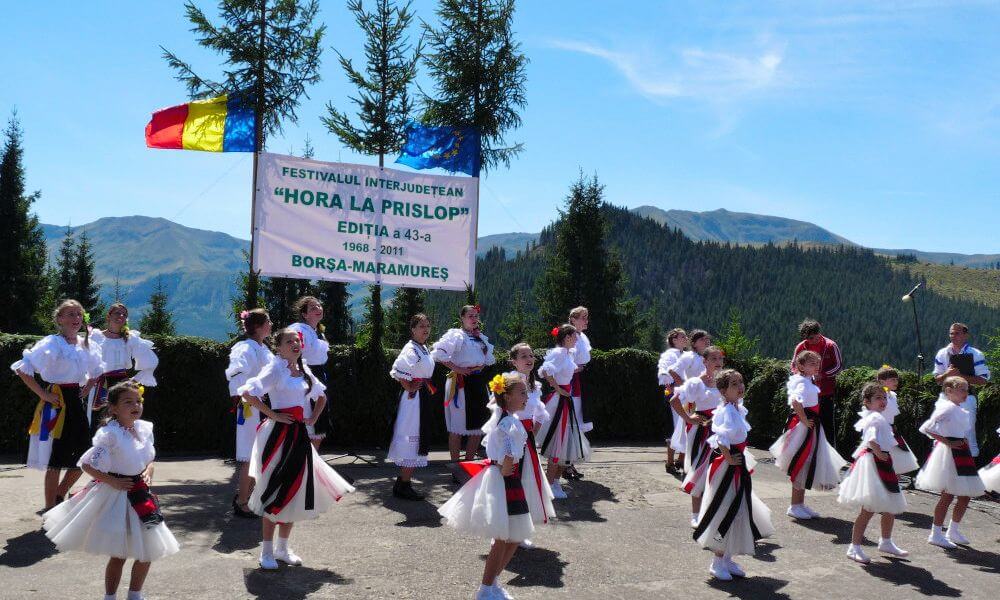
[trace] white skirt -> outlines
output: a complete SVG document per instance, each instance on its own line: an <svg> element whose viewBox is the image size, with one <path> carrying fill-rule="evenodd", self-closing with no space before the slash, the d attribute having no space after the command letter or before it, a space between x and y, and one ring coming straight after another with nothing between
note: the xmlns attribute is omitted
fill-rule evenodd
<svg viewBox="0 0 1000 600"><path fill-rule="evenodd" d="M541 484L541 494L530 456L525 456L521 479L528 508L528 514L510 516L507 512L506 490L500 467L496 465L486 467L461 487L438 511L448 524L459 532L471 536L519 542L534 537L535 525L543 524L556 515L552 503L552 493L543 474L539 473Z"/></svg>
<svg viewBox="0 0 1000 600"><path fill-rule="evenodd" d="M91 481L88 485L65 501L45 513L43 524L47 536L63 551L76 550L99 555L149 562L171 555L179 551L178 543L163 521L152 528L146 528L129 502L125 491L119 491L106 484Z"/></svg>
<svg viewBox="0 0 1000 600"><path fill-rule="evenodd" d="M554 462L559 463L572 464L589 461L592 453L591 447L587 438L580 429L580 421L574 414L572 419L569 414L557 414L559 405L560 394L552 394L545 404L546 410L551 417L548 422L541 424L538 433L535 438L542 450L542 454ZM548 437L551 429L552 435L547 446L544 442Z"/></svg>
<svg viewBox="0 0 1000 600"><path fill-rule="evenodd" d="M1000 493L1000 454L992 462L978 471L980 477L986 489L990 491Z"/></svg>
<svg viewBox="0 0 1000 600"><path fill-rule="evenodd" d="M817 419L815 427L817 443L809 460L815 460L815 469L811 489L824 490L833 490L840 482L840 470L848 464L828 442L821 425ZM802 423L797 423L794 428L785 431L768 450L775 458L775 466L787 473L797 451L807 439L811 429ZM798 475L792 481L794 487L805 490L809 469L807 460L805 467L799 470Z"/></svg>
<svg viewBox="0 0 1000 600"><path fill-rule="evenodd" d="M584 422L582 415L582 396L573 396L574 408L577 422L581 432L585 433L593 430L594 426L592 422Z"/></svg>
<svg viewBox="0 0 1000 600"><path fill-rule="evenodd" d="M905 474L919 469L919 464L915 455L909 448L905 449L897 445L891 448L889 452L892 458L893 468L897 474Z"/></svg>
<svg viewBox="0 0 1000 600"><path fill-rule="evenodd" d="M686 452L687 439L686 424L679 414L670 406L673 423L673 431L669 441L670 448L677 452L683 453Z"/></svg>
<svg viewBox="0 0 1000 600"><path fill-rule="evenodd" d="M28 456L26 464L27 467L36 470L47 471L52 450L53 437L49 436L47 440L41 441L38 434L29 435L29 447Z"/></svg>
<svg viewBox="0 0 1000 600"><path fill-rule="evenodd" d="M899 514L906 511L907 505L904 495L896 483L896 492L889 491L879 475L874 455L869 452L857 459L847 477L841 482L838 497L838 502L853 509L863 509L869 512L879 513Z"/></svg>
<svg viewBox="0 0 1000 600"><path fill-rule="evenodd" d="M391 443L388 451L387 460L402 467L425 467L428 463L428 456L419 454L420 435L420 393L416 394L411 398L408 392L404 390L401 394Z"/></svg>
<svg viewBox="0 0 1000 600"><path fill-rule="evenodd" d="M936 443L928 459L917 475L915 482L916 488L927 491L943 492L957 496L977 497L985 493L985 486L979 475L959 476L950 448L944 444Z"/></svg>
<svg viewBox="0 0 1000 600"><path fill-rule="evenodd" d="M684 478L681 484L681 488L684 492L696 497L701 497L705 490L708 469L712 459L712 448L708 445L707 440L711 433L709 422L704 425L692 427L690 431L686 431L685 439ZM699 442L699 429L702 434ZM686 423L682 422L682 426L686 428ZM698 448L694 447L697 442Z"/></svg>
<svg viewBox="0 0 1000 600"><path fill-rule="evenodd" d="M466 410L465 412L466 401L464 388L456 391L452 401L445 407L445 411L446 428L449 433L466 436L482 436L483 432L481 428L485 421L473 429L466 429ZM445 398L452 397L451 392L452 388L455 384L455 380L450 377L446 379L445 390Z"/></svg>
<svg viewBox="0 0 1000 600"><path fill-rule="evenodd" d="M237 423L235 435L236 445L236 460L239 462L250 462L256 437L258 425L260 424L260 412L255 408L251 408L252 413L251 417L245 419L243 424ZM242 409L238 406L237 411Z"/></svg>
<svg viewBox="0 0 1000 600"><path fill-rule="evenodd" d="M266 469L262 469L262 453L269 436L276 423L272 420L268 419L258 429L250 462L249 473L256 481L253 492L248 503L250 510L274 522L289 523L317 518L332 507L346 493L354 492L355 488L351 485L324 461L311 445L314 483L314 507L308 510L305 508L306 486L304 481L290 502L281 509L277 514L265 513L261 496L268 486L271 475L282 460L280 447Z"/></svg>
<svg viewBox="0 0 1000 600"><path fill-rule="evenodd" d="M725 536L718 535L719 526L736 496L737 490L735 485L730 485L722 489L721 485L725 472L733 467L724 462L710 479L706 474L707 481L702 499L701 509L699 515L699 528L717 494L723 493L723 499L720 509L715 512L702 533L696 540L703 548L729 555L753 555L755 550L755 541L749 517L752 511L753 521L761 537L766 538L772 536L775 530L772 523L770 510L758 497L755 493L751 493L750 502L751 508L749 512L745 500L740 502L736 515Z"/></svg>

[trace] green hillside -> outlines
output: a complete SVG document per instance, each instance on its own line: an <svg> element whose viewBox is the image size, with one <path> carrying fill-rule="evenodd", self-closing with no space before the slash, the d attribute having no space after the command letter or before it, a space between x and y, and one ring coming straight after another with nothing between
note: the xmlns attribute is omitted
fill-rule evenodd
<svg viewBox="0 0 1000 600"><path fill-rule="evenodd" d="M691 240L739 243L763 243L796 240L832 244L853 244L850 241L811 223L780 217L747 213L733 212L723 209L701 212L681 210L665 210L652 206L642 206L631 210L637 215L649 218L668 227L679 229Z"/></svg>
<svg viewBox="0 0 1000 600"><path fill-rule="evenodd" d="M1000 269L983 269L918 262L901 263L893 261L893 268L907 273L915 279L925 279L929 290L950 298L974 301L996 309L1000 309Z"/></svg>

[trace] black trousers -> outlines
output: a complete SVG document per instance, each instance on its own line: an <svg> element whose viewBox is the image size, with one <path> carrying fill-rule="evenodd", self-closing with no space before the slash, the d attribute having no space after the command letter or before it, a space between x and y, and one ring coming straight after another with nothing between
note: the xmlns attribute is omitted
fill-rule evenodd
<svg viewBox="0 0 1000 600"><path fill-rule="evenodd" d="M835 409L836 405L834 395L819 397L820 420L827 440L831 446L836 447L836 427Z"/></svg>

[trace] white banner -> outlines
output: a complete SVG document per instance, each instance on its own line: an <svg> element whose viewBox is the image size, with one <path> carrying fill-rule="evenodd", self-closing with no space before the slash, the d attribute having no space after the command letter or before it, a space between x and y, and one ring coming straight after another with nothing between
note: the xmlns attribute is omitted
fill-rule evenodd
<svg viewBox="0 0 1000 600"><path fill-rule="evenodd" d="M254 218L254 263L263 275L360 283L377 283L417 288L460 290L474 283L478 179L415 173L371 166L324 162L262 152L259 159Z"/></svg>

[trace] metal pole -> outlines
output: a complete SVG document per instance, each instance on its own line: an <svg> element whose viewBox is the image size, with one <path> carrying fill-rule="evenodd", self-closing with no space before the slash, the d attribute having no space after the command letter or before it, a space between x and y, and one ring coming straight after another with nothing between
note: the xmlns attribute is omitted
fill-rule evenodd
<svg viewBox="0 0 1000 600"><path fill-rule="evenodd" d="M918 377L922 377L924 364L924 357L922 353L922 342L916 305L915 296L911 296L911 303L913 311L918 348L917 359L917 371Z"/></svg>
<svg viewBox="0 0 1000 600"><path fill-rule="evenodd" d="M253 158L253 168L251 214L250 262L248 278L247 303L248 308L256 308L257 304L259 284L259 277L256 269L255 250L255 216L259 154L263 145L263 126L264 92L263 85L265 62L266 0L259 0L259 18L260 28L258 40L258 62L254 94L255 98L255 144Z"/></svg>

